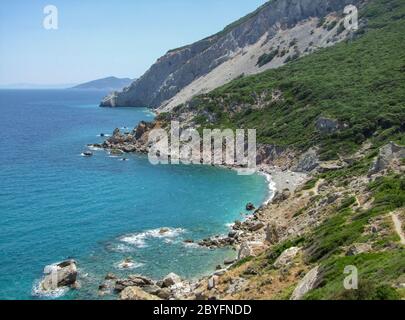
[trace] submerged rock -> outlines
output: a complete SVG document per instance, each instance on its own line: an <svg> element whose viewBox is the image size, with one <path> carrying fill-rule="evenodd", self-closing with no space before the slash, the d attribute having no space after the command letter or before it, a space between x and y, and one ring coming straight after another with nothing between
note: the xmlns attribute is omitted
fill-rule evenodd
<svg viewBox="0 0 405 320"><path fill-rule="evenodd" d="M83 156L88 157L92 157L93 155L93 153L89 151L85 151L84 153L83 151Z"/></svg>

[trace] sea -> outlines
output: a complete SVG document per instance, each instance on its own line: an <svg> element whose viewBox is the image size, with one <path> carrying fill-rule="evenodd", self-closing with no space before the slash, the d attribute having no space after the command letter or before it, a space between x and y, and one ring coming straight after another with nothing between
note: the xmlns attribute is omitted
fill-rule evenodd
<svg viewBox="0 0 405 320"><path fill-rule="evenodd" d="M211 273L227 258L236 257L236 252L231 249L208 249L185 243L185 240L199 240L219 234L228 234L230 223L246 218L245 206L249 201L258 206L269 197L268 181L261 175L241 176L232 170L208 166L184 165L151 165L146 155L124 155L129 161L122 161L122 157L115 157L102 150L93 150L94 157L83 157L83 152L88 150L87 144L100 143L117 128L130 132L141 120L152 121L155 115L147 108L100 108L98 104L107 92L70 90L0 90L0 300L19 299L27 300L44 299L108 299L112 296L99 297L97 289L108 272L122 277L135 273L158 279L172 272L188 279L195 279ZM76 259L79 270L79 290L63 289L48 293L42 292L38 285L46 266L67 259ZM128 258L132 261L129 269L122 269L122 262ZM163 228L167 228L165 233L159 232Z"/></svg>

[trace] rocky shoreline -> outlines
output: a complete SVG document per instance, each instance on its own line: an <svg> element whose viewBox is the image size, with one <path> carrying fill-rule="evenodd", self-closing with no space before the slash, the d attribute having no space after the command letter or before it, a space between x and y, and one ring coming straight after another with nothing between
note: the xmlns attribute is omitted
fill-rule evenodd
<svg viewBox="0 0 405 320"><path fill-rule="evenodd" d="M382 175L389 168L401 172L402 168L399 160L404 158L404 148L392 143L381 148L379 156L375 159L370 169L368 178L360 177L351 182L349 190L320 179L313 184L307 184L316 173L322 173L339 170L350 165L351 161L364 158L370 148L367 144L350 159L342 159L334 163L318 161L316 149L312 149L300 155L289 150L263 145L258 147L258 160L259 172L267 177L272 196L257 209L249 202L244 210L250 212L243 221L235 221L226 235L218 235L202 240L185 240L186 244L192 244L211 249L230 247L235 250L235 258L227 259L210 275L197 280L186 280L173 273L159 280L150 279L141 275L131 275L123 279L119 278L113 274L108 274L100 285L98 293L100 297L112 295L124 300L212 300L239 296L248 281L245 276L241 277L235 271L245 261L262 254L283 241L301 236L322 223L327 216L331 208L344 201L348 193L364 193L366 182ZM92 148L102 148L111 154L120 155L133 152L145 154L148 152L148 132L152 129L164 125L158 121L153 123L142 122L133 131L123 133L117 128L111 137L101 144L88 145ZM294 277L295 290L291 295L291 299L301 299L310 288L315 288L320 278L320 271L318 265L310 269L303 265L304 271L297 271L300 276ZM293 246L282 252L272 266L281 272L294 268L294 263L301 255L301 248ZM371 249L370 245L347 247L347 254L355 255ZM367 207L371 200L367 192L356 196L358 206ZM246 275L256 276L259 272L254 268L248 267L242 272ZM72 268L72 263L61 264L74 272L76 265ZM45 284L49 283L49 273L41 283ZM68 284L72 289L77 287L77 281ZM271 284L273 280L269 279L265 285ZM132 261L124 261L123 264L128 263ZM63 281L59 285L66 285Z"/></svg>
<svg viewBox="0 0 405 320"><path fill-rule="evenodd" d="M294 162L290 151L271 146L259 146L258 163L258 173L264 175L268 182L269 194L268 198L257 210L252 203L247 204L245 210L253 213L247 215L243 221L234 221L227 235L215 235L209 238L200 240L186 240L185 243L193 244L210 249L229 247L235 249L235 259L226 259L223 266L217 266L215 271L211 276L195 281L184 280L173 273L161 280L157 281L138 275L133 275L125 279L119 279L111 274L107 275L104 283L100 284L99 293L102 297L107 294L117 294L120 299L129 300L148 299L163 299L167 300L180 299L206 299L210 297L203 297L201 292L205 291L205 282L209 288L215 287L216 278L226 273L234 264L263 250L277 237L275 228L270 224L263 213L271 205L286 200L304 183L309 180L309 174L302 172L295 172L290 170ZM90 144L90 148L104 149L111 155L122 155L129 153L147 154L149 150L148 137L150 130L163 127L164 123L156 121L152 123L142 122L132 131L123 133L120 129L115 129L111 137L101 144ZM171 286L163 285L168 278L174 279ZM232 169L239 169L233 166L222 165L221 167Z"/></svg>

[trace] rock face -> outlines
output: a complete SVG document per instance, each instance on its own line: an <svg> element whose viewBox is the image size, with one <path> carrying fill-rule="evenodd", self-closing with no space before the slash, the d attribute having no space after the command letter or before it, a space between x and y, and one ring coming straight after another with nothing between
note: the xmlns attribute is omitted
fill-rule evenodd
<svg viewBox="0 0 405 320"><path fill-rule="evenodd" d="M300 300L310 291L316 288L319 283L320 277L320 271L319 266L317 266L306 274L307 275L303 278L294 291L290 299L291 300Z"/></svg>
<svg viewBox="0 0 405 320"><path fill-rule="evenodd" d="M387 145L381 148L380 151L379 155L375 160L369 172L371 174L375 174L387 169L391 162L395 160L404 159L405 157L405 147L400 146L392 142Z"/></svg>
<svg viewBox="0 0 405 320"><path fill-rule="evenodd" d="M265 231L266 235L266 242L271 243L269 244L274 244L278 243L279 239L279 238L276 225L274 224L268 224Z"/></svg>
<svg viewBox="0 0 405 320"><path fill-rule="evenodd" d="M281 192L277 191L275 196L274 197L272 202L275 204L277 204L282 202L290 198L291 194L292 193L288 190L290 189L286 189Z"/></svg>
<svg viewBox="0 0 405 320"><path fill-rule="evenodd" d="M338 121L337 120L328 118L321 117L317 120L316 125L316 127L319 132L323 134L331 134L336 132L345 127Z"/></svg>
<svg viewBox="0 0 405 320"><path fill-rule="evenodd" d="M332 12L341 11L347 4L356 4L359 0L275 0L267 3L252 13L232 24L219 33L187 46L170 51L156 62L142 77L120 92L115 92L101 101L101 106L113 107L118 106L143 106L158 107L180 93L183 89L207 75L219 67L225 65L229 61L234 61L236 56L241 67L237 73L230 67L217 74L218 80L209 89L213 89L242 74L255 73L265 70L256 66L258 57L250 62L242 52L255 48L255 54L267 53L259 48L266 45L268 50L273 46L277 47L278 43L271 43L276 36L286 29L293 28L300 22L317 17L323 17ZM317 34L312 38L308 38L306 43L301 45L301 49L305 50L309 42L315 42L313 46L327 46L336 35L331 33L329 41L320 43L321 39L328 38L328 33ZM251 62L251 68L244 71L243 66ZM191 98L190 93L185 93L183 101ZM277 62L274 66L282 65L285 58ZM200 88L196 93L205 89Z"/></svg>
<svg viewBox="0 0 405 320"><path fill-rule="evenodd" d="M239 261L246 258L253 256L253 251L249 243L245 242L241 245L241 246L238 253L238 259Z"/></svg>
<svg viewBox="0 0 405 320"><path fill-rule="evenodd" d="M45 275L41 283L41 289L45 291L51 291L61 287L75 287L77 279L77 266L75 260L69 260L54 265L48 266L43 270Z"/></svg>
<svg viewBox="0 0 405 320"><path fill-rule="evenodd" d="M313 148L311 148L300 157L297 164L293 169L294 171L301 172L305 172L305 173L314 171L315 169L319 167L320 162L318 157L317 150Z"/></svg>

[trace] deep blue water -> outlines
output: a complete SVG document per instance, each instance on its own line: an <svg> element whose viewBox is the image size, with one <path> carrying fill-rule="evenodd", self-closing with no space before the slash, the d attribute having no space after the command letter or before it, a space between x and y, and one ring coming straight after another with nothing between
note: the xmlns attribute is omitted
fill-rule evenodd
<svg viewBox="0 0 405 320"><path fill-rule="evenodd" d="M126 108L110 109L98 108L98 103L105 93L57 90L45 91L0 90L0 299L40 299L33 290L42 273L44 266L72 257L78 261L82 286L80 290L67 292L62 298L70 299L97 298L97 288L108 271L117 274L138 273L157 278L172 272L191 278L200 276L214 269L224 258L236 254L229 250L211 250L187 246L182 242L186 239L199 239L227 231L226 224L238 219L247 202L261 203L268 195L267 183L262 176L238 176L234 171L201 166L151 166L145 156L131 155L126 163L110 157L103 151L97 151L92 159L80 156L88 143L102 142L99 133L111 133L114 128L126 127L133 128L140 120L153 120L153 115L146 109L134 109ZM116 267L125 257L133 257L137 268L125 272ZM165 237L158 237L155 230L164 227L174 229Z"/></svg>

